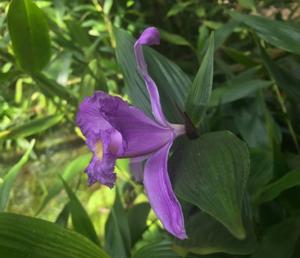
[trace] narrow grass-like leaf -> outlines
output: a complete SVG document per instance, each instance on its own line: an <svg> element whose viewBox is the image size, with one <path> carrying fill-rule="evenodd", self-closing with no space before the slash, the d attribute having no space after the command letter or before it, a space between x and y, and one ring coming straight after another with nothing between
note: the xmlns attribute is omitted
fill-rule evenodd
<svg viewBox="0 0 300 258"><path fill-rule="evenodd" d="M5 176L4 175L3 181L0 185L0 211L4 211L6 207L9 197L10 192L14 182L17 176L21 171L22 167L26 164L33 149L36 140L32 140L27 150L20 160L9 170Z"/></svg>
<svg viewBox="0 0 300 258"><path fill-rule="evenodd" d="M7 18L8 20L8 27L15 55L20 66L26 71L30 73L34 73L39 71L50 61L50 45L49 30L46 18L43 13L32 0L12 0L9 9Z"/></svg>
<svg viewBox="0 0 300 258"><path fill-rule="evenodd" d="M79 233L85 236L95 243L99 245L99 239L97 235L93 225L86 211L83 207L76 195L74 193L65 181L61 178L62 182L70 200L69 205L68 203L71 212L72 222L75 230Z"/></svg>
<svg viewBox="0 0 300 258"><path fill-rule="evenodd" d="M193 47L186 39L179 35L168 32L161 29L160 30L159 29L160 33L162 39L172 44L176 45L187 46L193 49Z"/></svg>
<svg viewBox="0 0 300 258"><path fill-rule="evenodd" d="M172 249L172 243L167 240L163 240L163 241L153 243L145 246L140 249L136 252L134 254L132 257L133 258L178 258L182 257L180 256L173 250Z"/></svg>
<svg viewBox="0 0 300 258"><path fill-rule="evenodd" d="M251 28L255 30L259 37L271 44L282 49L298 54L300 54L299 41L300 43L300 29L298 25L294 25L290 23L286 22L271 20L267 18L259 16L254 16L246 15L235 12L229 12L230 16L234 19L240 22L245 24Z"/></svg>
<svg viewBox="0 0 300 258"><path fill-rule="evenodd" d="M279 66L273 61L271 59L264 48L259 44L260 53L265 67L268 71L269 75L276 85L289 94L289 95L297 100L300 98L300 90L299 83L300 85L300 80L296 78L290 73L289 73Z"/></svg>
<svg viewBox="0 0 300 258"><path fill-rule="evenodd" d="M183 118L180 112L184 110L184 105L188 90L191 84L189 77L175 64L152 49L148 47L144 47L144 52L149 71L154 80L157 84L164 112L169 120L173 122L182 122ZM145 113L151 116L151 108L148 93L144 81L138 71L136 65L133 47L134 43L134 38L129 35L126 31L115 28L114 31L116 38L116 54L119 65L121 66L128 89L129 96L133 103L135 105L142 109Z"/></svg>
<svg viewBox="0 0 300 258"><path fill-rule="evenodd" d="M88 164L88 163L91 158L91 154L84 154L75 159L68 164L63 171L61 175L63 179L67 182L69 182L76 177L79 173L83 173L84 170ZM58 178L57 181L53 183L52 187L49 190L47 195L43 201L42 205L41 206L37 212L38 213L42 211L48 203L50 201L63 189L63 183Z"/></svg>
<svg viewBox="0 0 300 258"><path fill-rule="evenodd" d="M232 102L248 96L253 93L259 90L260 89L264 89L270 86L271 86L272 82L270 81L256 80L249 80L251 81L240 82L240 81L236 82L228 83L223 86L213 90L212 93L209 103L209 106L215 106L223 104Z"/></svg>
<svg viewBox="0 0 300 258"><path fill-rule="evenodd" d="M205 134L195 141L187 140L176 150L170 161L170 172L175 173L173 182L175 191L180 198L197 206L209 214L221 223L236 237L240 239L245 238L245 230L243 225L241 213L249 171L249 155L247 145L231 133L227 131L223 131Z"/></svg>
<svg viewBox="0 0 300 258"><path fill-rule="evenodd" d="M66 88L59 84L55 81L50 79L46 76L40 73L38 73L32 76L36 83L37 83L41 90L45 95L53 98L53 97L57 96L63 100L67 100L72 105L77 107L78 103L78 99Z"/></svg>
<svg viewBox="0 0 300 258"><path fill-rule="evenodd" d="M279 196L282 192L293 187L298 186L300 185L300 170L296 168L296 170L290 172L274 182L273 182L261 189L261 191L257 194L256 198L256 202L260 204L266 202L270 201L274 199Z"/></svg>
<svg viewBox="0 0 300 258"><path fill-rule="evenodd" d="M188 94L186 105L186 111L191 120L195 126L198 126L209 103L210 98L212 89L213 77L213 67L214 45L214 34L212 33L209 40L208 47L207 51L202 61L201 65L193 82L190 90Z"/></svg>
<svg viewBox="0 0 300 258"><path fill-rule="evenodd" d="M44 117L35 119L17 127L0 132L0 140L13 139L25 137L37 134L44 131L60 122L64 116L63 114L60 114L56 115L51 115Z"/></svg>
<svg viewBox="0 0 300 258"><path fill-rule="evenodd" d="M34 258L101 258L109 258L109 256L98 246L83 236L75 232L66 229L54 223L52 223L42 220L14 214L6 213L0 213L0 251L1 257L18 258L25 258L29 257Z"/></svg>
<svg viewBox="0 0 300 258"><path fill-rule="evenodd" d="M109 216L105 226L105 248L109 254L113 257L124 258L129 258L131 244L130 233L128 221L125 210L123 208L119 193L117 188L116 190L116 195L115 202L112 208Z"/></svg>
<svg viewBox="0 0 300 258"><path fill-rule="evenodd" d="M140 203L136 205L129 209L128 214L128 220L131 238L131 246L135 246L134 245L137 241L141 239L142 235L145 230L147 226L146 221L147 223L147 218L149 214L150 210L150 205L147 203Z"/></svg>

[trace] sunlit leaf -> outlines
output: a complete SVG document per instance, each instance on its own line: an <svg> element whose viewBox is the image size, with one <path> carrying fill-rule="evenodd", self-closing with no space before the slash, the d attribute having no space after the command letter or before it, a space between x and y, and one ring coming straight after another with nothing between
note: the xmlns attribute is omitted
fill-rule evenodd
<svg viewBox="0 0 300 258"><path fill-rule="evenodd" d="M17 258L25 258L29 257L34 258L96 258L108 258L104 251L98 246L83 236L79 234L64 228L56 224L42 220L14 214L6 213L0 213L0 252L2 257Z"/></svg>
<svg viewBox="0 0 300 258"><path fill-rule="evenodd" d="M35 119L31 121L27 122L23 124L7 130L0 132L0 140L13 139L19 138L26 137L40 133L52 127L60 122L64 116L63 114L60 114L56 115L51 115L44 117Z"/></svg>
<svg viewBox="0 0 300 258"><path fill-rule="evenodd" d="M31 73L38 72L49 62L50 56L50 44L49 31L46 18L43 13L32 0L12 0L9 9L7 18L9 31L15 55L19 63L23 69Z"/></svg>
<svg viewBox="0 0 300 258"><path fill-rule="evenodd" d="M10 169L9 170L5 176L4 175L3 181L0 185L0 211L4 211L6 207L13 184L18 174L22 171L22 167L26 164L33 149L36 140L32 140L27 150L20 160Z"/></svg>

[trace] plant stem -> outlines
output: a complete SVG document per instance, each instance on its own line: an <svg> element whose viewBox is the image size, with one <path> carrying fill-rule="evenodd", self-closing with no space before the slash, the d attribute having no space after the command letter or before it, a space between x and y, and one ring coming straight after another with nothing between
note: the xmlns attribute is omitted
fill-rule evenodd
<svg viewBox="0 0 300 258"><path fill-rule="evenodd" d="M285 117L285 122L286 120L287 125L296 148L297 151L300 155L300 145L299 145L295 131L288 116L288 114L287 109L285 105L284 100L281 95L277 85L275 84L274 83L273 88L275 92L279 103L282 111Z"/></svg>

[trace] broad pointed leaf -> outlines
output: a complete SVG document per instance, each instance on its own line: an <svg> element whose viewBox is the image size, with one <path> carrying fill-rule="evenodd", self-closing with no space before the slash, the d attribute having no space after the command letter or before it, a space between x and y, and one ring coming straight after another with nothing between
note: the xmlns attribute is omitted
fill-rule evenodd
<svg viewBox="0 0 300 258"><path fill-rule="evenodd" d="M245 238L245 231L242 220L241 214L243 199L245 194L247 181L249 173L249 155L247 145L231 133L227 131L216 132L205 134L196 140L186 142L176 150L170 162L170 167L169 171L175 173L174 185L175 191L182 199L191 203L197 206L209 214L220 222L235 236L241 239Z"/></svg>

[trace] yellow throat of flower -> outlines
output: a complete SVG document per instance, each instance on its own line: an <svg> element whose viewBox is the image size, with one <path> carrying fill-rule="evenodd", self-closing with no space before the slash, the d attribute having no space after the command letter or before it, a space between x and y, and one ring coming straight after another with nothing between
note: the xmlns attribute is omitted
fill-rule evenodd
<svg viewBox="0 0 300 258"><path fill-rule="evenodd" d="M94 150L94 151L96 155L99 160L102 160L103 156L103 144L101 140L98 140L95 145Z"/></svg>

